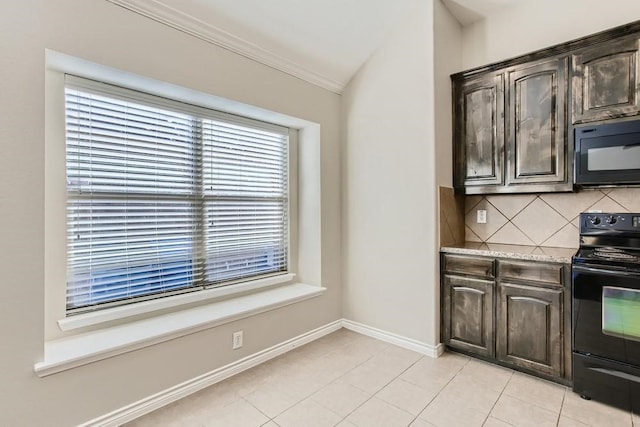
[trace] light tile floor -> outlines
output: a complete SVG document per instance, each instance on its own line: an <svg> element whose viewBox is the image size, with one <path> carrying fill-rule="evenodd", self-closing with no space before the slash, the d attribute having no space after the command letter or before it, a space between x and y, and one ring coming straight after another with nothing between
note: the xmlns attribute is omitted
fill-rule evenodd
<svg viewBox="0 0 640 427"><path fill-rule="evenodd" d="M142 417L127 425L133 426L314 427L334 426L347 427L441 426L488 427L521 426L573 426L640 427L640 416L591 401L583 400L568 388L454 353L447 353L435 359L343 329Z"/></svg>

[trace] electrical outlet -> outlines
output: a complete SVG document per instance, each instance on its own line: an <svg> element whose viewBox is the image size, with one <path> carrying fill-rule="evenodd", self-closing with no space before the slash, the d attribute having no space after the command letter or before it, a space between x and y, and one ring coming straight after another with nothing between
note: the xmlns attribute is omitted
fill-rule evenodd
<svg viewBox="0 0 640 427"><path fill-rule="evenodd" d="M243 332L242 330L233 333L232 342L232 349L238 349L242 347L243 345Z"/></svg>
<svg viewBox="0 0 640 427"><path fill-rule="evenodd" d="M485 224L487 221L487 211L483 209L479 209L478 211L477 209L477 223L481 224Z"/></svg>

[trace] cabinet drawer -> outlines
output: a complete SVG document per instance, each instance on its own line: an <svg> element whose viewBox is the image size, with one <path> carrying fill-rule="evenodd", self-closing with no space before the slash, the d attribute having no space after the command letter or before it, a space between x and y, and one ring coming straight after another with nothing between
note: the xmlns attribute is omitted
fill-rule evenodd
<svg viewBox="0 0 640 427"><path fill-rule="evenodd" d="M445 272L464 274L492 278L494 277L494 260L490 258L485 258L469 256L453 255L444 255L443 267Z"/></svg>
<svg viewBox="0 0 640 427"><path fill-rule="evenodd" d="M560 286L563 284L563 265L559 264L551 264L539 262L501 261L498 264L498 276L502 279L514 279L518 280L542 282L546 284L554 284Z"/></svg>

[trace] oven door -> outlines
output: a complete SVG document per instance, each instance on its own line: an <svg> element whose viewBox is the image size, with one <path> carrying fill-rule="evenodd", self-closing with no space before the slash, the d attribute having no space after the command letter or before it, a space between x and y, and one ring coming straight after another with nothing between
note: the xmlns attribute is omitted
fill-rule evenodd
<svg viewBox="0 0 640 427"><path fill-rule="evenodd" d="M572 265L573 285L573 351L588 355L593 355L633 365L640 366L640 272L619 271L580 265Z"/></svg>

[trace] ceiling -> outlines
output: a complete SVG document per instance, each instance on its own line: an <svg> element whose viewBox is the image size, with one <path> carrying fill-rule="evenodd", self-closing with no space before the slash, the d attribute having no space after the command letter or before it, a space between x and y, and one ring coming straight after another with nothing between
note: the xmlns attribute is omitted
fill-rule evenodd
<svg viewBox="0 0 640 427"><path fill-rule="evenodd" d="M518 3L522 3L527 0L442 0L443 3L462 25L465 26L482 19L490 15L498 12L506 7L512 6Z"/></svg>
<svg viewBox="0 0 640 427"><path fill-rule="evenodd" d="M388 35L410 11L416 0L191 0L107 0L109 1L250 58L335 92L339 94L351 78ZM503 7L523 0L441 0L462 25L467 25Z"/></svg>

